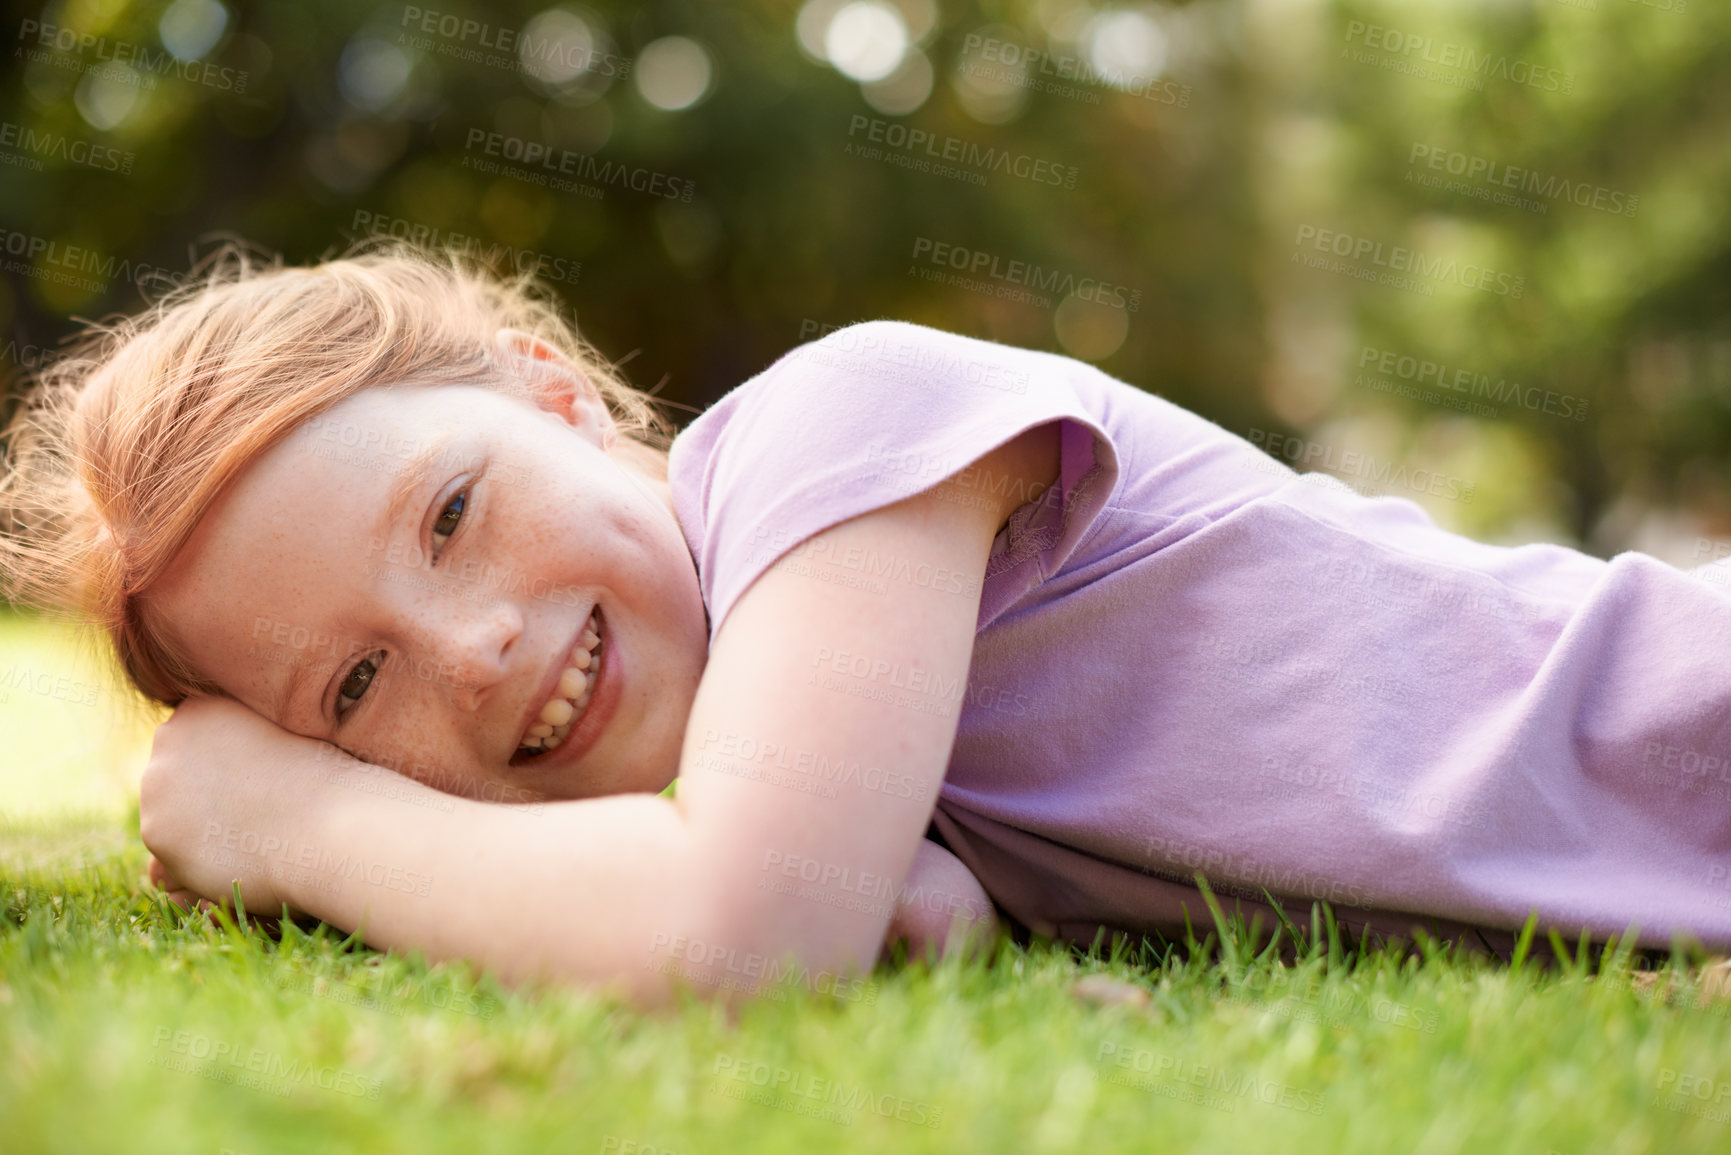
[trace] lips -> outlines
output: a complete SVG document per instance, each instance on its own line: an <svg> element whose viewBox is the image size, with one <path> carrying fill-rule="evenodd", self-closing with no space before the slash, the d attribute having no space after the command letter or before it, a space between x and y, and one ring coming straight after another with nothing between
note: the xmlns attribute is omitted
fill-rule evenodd
<svg viewBox="0 0 1731 1155"><path fill-rule="evenodd" d="M514 764L542 757L562 745L587 714L606 657L604 640L605 626L597 605L592 610L577 638L550 670L544 682L539 703L533 705L510 762Z"/></svg>

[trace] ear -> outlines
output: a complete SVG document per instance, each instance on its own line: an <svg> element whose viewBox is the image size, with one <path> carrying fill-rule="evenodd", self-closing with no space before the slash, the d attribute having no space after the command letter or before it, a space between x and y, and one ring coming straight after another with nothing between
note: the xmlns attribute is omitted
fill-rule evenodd
<svg viewBox="0 0 1731 1155"><path fill-rule="evenodd" d="M495 354L519 388L511 391L582 432L589 434L605 449L617 437L617 428L604 400L580 366L562 351L536 335L516 328L501 328L495 336Z"/></svg>

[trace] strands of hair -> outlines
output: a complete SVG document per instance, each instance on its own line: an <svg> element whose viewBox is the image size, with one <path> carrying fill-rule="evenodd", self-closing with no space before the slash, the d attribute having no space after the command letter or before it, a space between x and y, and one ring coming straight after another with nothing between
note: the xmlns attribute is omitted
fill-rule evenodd
<svg viewBox="0 0 1731 1155"><path fill-rule="evenodd" d="M402 383L465 384L508 391L523 388L519 367L502 362L493 339L505 327L529 332L570 356L606 401L620 432L663 470L673 431L659 401L633 387L578 332L558 297L528 274L500 273L471 253L421 248L394 238L366 238L332 259L300 268L237 240L225 239L139 314L85 323L67 349L26 376L0 439L0 598L52 617L93 625L110 640L125 676L147 699L173 706L192 693L217 693L151 615L149 593L228 483L251 462L319 413L366 388Z"/></svg>

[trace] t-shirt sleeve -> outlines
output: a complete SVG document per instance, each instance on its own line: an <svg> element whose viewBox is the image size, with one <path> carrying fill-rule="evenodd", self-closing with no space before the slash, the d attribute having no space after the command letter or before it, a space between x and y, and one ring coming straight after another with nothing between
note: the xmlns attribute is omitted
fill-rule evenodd
<svg viewBox="0 0 1731 1155"><path fill-rule="evenodd" d="M994 546L990 575L1015 567L1028 584L1055 573L1107 506L1118 472L1117 449L1073 383L1079 362L902 322L872 321L846 327L795 349L721 399L682 432L669 453L669 481L678 518L698 569L713 640L735 602L762 572L795 547L811 553L813 539L829 528L957 477L958 500L974 492L991 501L1003 494L1006 481L973 469L978 459L1031 428L1062 421L1060 483L1041 500L1021 506ZM894 566L894 559L827 558L843 579L874 580L873 567Z"/></svg>

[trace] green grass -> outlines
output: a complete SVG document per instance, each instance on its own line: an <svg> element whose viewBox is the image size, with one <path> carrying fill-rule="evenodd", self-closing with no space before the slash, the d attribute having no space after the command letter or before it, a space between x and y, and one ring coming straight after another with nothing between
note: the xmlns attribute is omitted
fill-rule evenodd
<svg viewBox="0 0 1731 1155"><path fill-rule="evenodd" d="M0 665L12 687L0 715L0 1155L19 1153L532 1152L698 1155L705 1152L1354 1152L1407 1155L1731 1151L1731 1088L1726 1004L1697 999L1681 974L1665 976L1660 999L1628 979L1626 952L1583 953L1566 965L1509 964L1425 942L1410 950L1341 943L1307 913L1279 942L1228 920L1197 929L1203 941L1165 952L1151 944L1091 957L1049 945L1005 946L986 962L880 966L857 1003L792 990L729 1013L699 1001L653 1016L575 990L506 991L467 970L369 951L327 928L242 929L178 911L145 885L130 782L148 748L134 722L122 721L110 678L41 624L0 616ZM1101 1006L1076 997L1077 980L1098 972L1146 991L1147 1007Z"/></svg>
<svg viewBox="0 0 1731 1155"><path fill-rule="evenodd" d="M1085 956L1052 946L1004 947L987 962L880 966L862 1002L841 1004L801 990L745 1007L736 1017L701 1002L649 1015L582 992L504 990L458 966L434 966L361 948L328 928L282 927L281 938L179 912L141 884L144 852L122 821L19 823L0 831L0 1144L5 1152L559 1152L1066 1151L1568 1152L1727 1151L1731 1127L1666 1104L1712 1109L1731 1077L1724 1004L1652 997L1632 987L1622 951L1564 966L1507 965L1433 944L1361 952L1322 933L1291 968L1233 923L1195 949ZM1071 992L1078 978L1098 971L1138 986L1152 996L1148 1008L1095 1006ZM1287 951L1313 938L1308 927L1284 938ZM754 1077L781 1088L752 1100ZM240 1085L249 1070L273 1086Z"/></svg>

